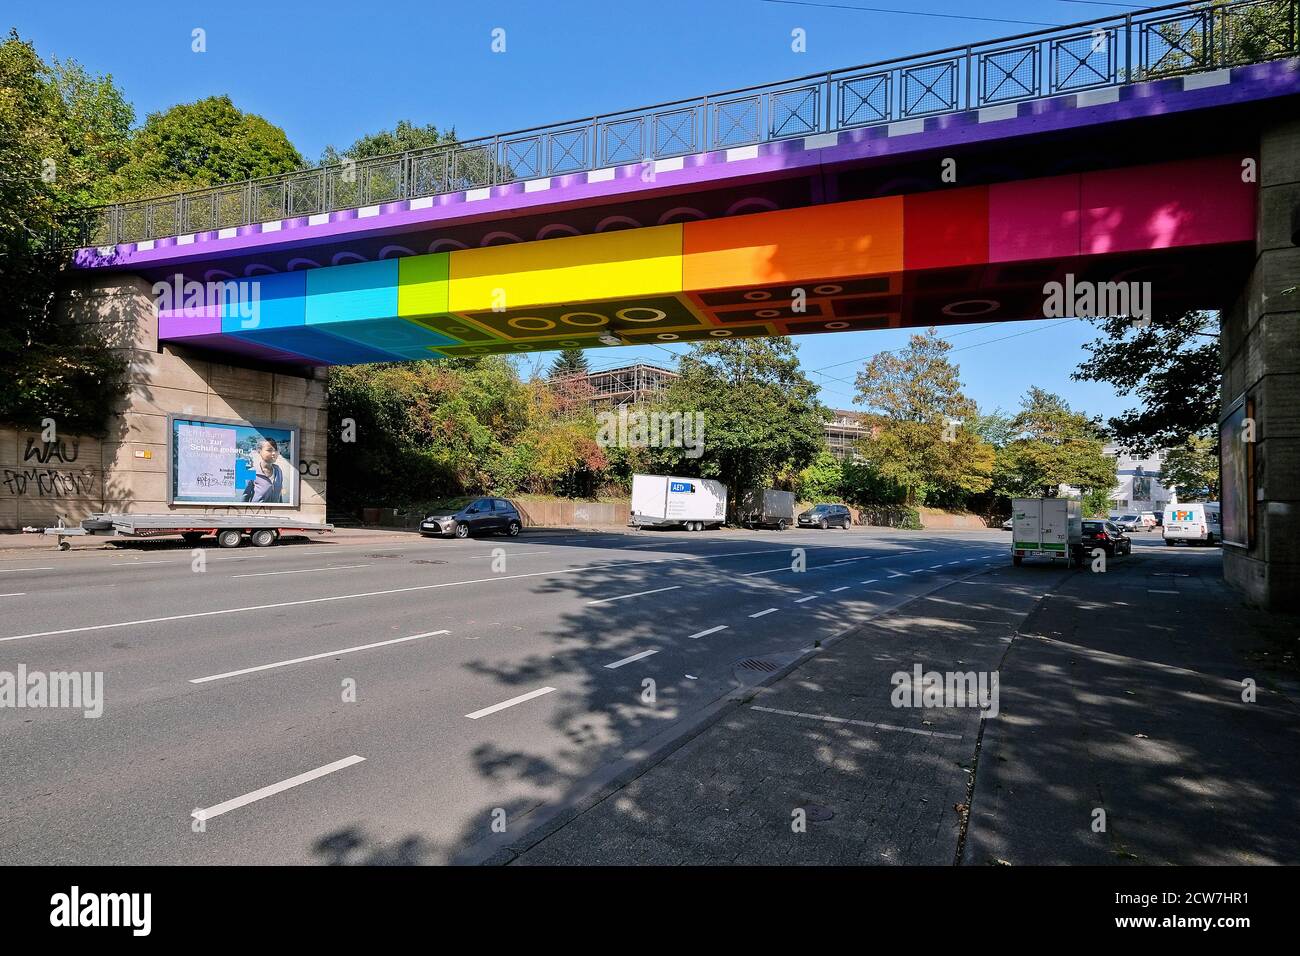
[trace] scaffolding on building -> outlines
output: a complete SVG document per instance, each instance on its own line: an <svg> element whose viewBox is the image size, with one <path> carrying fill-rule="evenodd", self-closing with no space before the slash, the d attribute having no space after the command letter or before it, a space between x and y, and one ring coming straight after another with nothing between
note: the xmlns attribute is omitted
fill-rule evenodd
<svg viewBox="0 0 1300 956"><path fill-rule="evenodd" d="M825 435L831 454L841 461L859 457L853 446L860 439L868 434L869 429L864 423L863 416L859 413L845 410L833 409L832 413L834 417L825 423Z"/></svg>
<svg viewBox="0 0 1300 956"><path fill-rule="evenodd" d="M638 404L666 388L671 381L679 377L678 373L653 365L639 363L633 365L553 379L552 384L583 383L589 391L588 400L595 406L613 406Z"/></svg>

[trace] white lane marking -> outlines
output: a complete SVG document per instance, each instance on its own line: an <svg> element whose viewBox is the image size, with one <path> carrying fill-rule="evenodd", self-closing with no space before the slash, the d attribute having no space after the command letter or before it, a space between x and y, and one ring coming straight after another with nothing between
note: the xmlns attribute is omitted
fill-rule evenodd
<svg viewBox="0 0 1300 956"><path fill-rule="evenodd" d="M849 586L844 586L832 589L830 593L837 593L849 589Z"/></svg>
<svg viewBox="0 0 1300 956"><path fill-rule="evenodd" d="M0 597L21 596L25 596L26 592L12 592L8 593L0 594Z"/></svg>
<svg viewBox="0 0 1300 956"><path fill-rule="evenodd" d="M603 604L636 597L679 589L682 586L672 586L662 588L622 595L609 598L590 601L587 602L588 606Z"/></svg>
<svg viewBox="0 0 1300 956"><path fill-rule="evenodd" d="M390 645L406 642L422 638L450 633L446 629L357 646L271 663L189 680L193 685L291 665L370 649Z"/></svg>
<svg viewBox="0 0 1300 956"><path fill-rule="evenodd" d="M906 572L890 571L890 578L903 577L907 576L912 572Z"/></svg>
<svg viewBox="0 0 1300 956"><path fill-rule="evenodd" d="M544 695L553 692L556 688L547 686L473 712L464 716L470 719L477 719Z"/></svg>
<svg viewBox="0 0 1300 956"><path fill-rule="evenodd" d="M0 569L0 573L17 573L37 571L41 571L56 570L52 567L37 567L33 568Z"/></svg>
<svg viewBox="0 0 1300 956"><path fill-rule="evenodd" d="M964 562L972 562L980 559L973 557L969 558L963 559Z"/></svg>
<svg viewBox="0 0 1300 956"><path fill-rule="evenodd" d="M53 636L190 619L228 614L308 605L312 604L413 592L484 583L523 579L533 577L579 573L647 564L664 563L673 560L689 561L783 551L787 549L765 549L761 551L735 552L716 555L686 556L674 559L659 559L557 569L422 585L305 599L261 605L246 606L136 620L84 626L0 637L0 643L36 637Z"/></svg>
<svg viewBox="0 0 1300 956"><path fill-rule="evenodd" d="M758 618L777 611L777 608L769 608L762 611L749 615L750 618Z"/></svg>
<svg viewBox="0 0 1300 956"><path fill-rule="evenodd" d="M786 716L807 718L832 723L857 725L879 730L885 730L896 731L937 738L961 740L961 735L897 726L866 721L771 708L756 705L752 705L750 709L762 712Z"/></svg>
<svg viewBox="0 0 1300 956"><path fill-rule="evenodd" d="M761 570L753 572L748 572L741 575L742 576L753 576L772 573L782 571L788 571L792 569L790 565L783 565L783 566L775 568Z"/></svg>
<svg viewBox="0 0 1300 956"><path fill-rule="evenodd" d="M915 550L897 551L891 551L884 554L876 554L863 557L859 557L840 559L834 562L834 564L854 562L864 560L882 559L883 558L924 553L931 553L934 549L913 549Z"/></svg>
<svg viewBox="0 0 1300 956"><path fill-rule="evenodd" d="M364 757L353 755L315 769L207 808L193 811L191 815L194 819L208 820L262 799L279 793L364 761Z"/></svg>
<svg viewBox="0 0 1300 956"><path fill-rule="evenodd" d="M658 649L651 649L630 656L608 664L604 665L606 669L615 669L652 655L658 653Z"/></svg>
<svg viewBox="0 0 1300 956"><path fill-rule="evenodd" d="M931 566L924 570L935 570L939 569L943 567L944 566L940 564L938 565Z"/></svg>
<svg viewBox="0 0 1300 956"><path fill-rule="evenodd" d="M728 625L720 625L694 633L688 636L688 639L698 639L718 632L727 629Z"/></svg>
<svg viewBox="0 0 1300 956"><path fill-rule="evenodd" d="M144 561L134 560L136 561L110 563L110 566L128 566L147 565L172 564L179 564L183 562L175 561Z"/></svg>
<svg viewBox="0 0 1300 956"><path fill-rule="evenodd" d="M952 562L947 562L946 566L951 566L956 565L960 563L959 561L950 561Z"/></svg>
<svg viewBox="0 0 1300 956"><path fill-rule="evenodd" d="M816 599L817 595L811 595L796 600L794 603L802 603Z"/></svg>
<svg viewBox="0 0 1300 956"><path fill-rule="evenodd" d="M878 579L870 579L859 582L864 585L868 584L877 583Z"/></svg>
<svg viewBox="0 0 1300 956"><path fill-rule="evenodd" d="M322 568L315 568L266 572L255 572L236 574L230 576L233 578L238 578L254 576L266 576L292 574L362 568L372 566L369 564L360 564L362 565L340 566L334 566Z"/></svg>

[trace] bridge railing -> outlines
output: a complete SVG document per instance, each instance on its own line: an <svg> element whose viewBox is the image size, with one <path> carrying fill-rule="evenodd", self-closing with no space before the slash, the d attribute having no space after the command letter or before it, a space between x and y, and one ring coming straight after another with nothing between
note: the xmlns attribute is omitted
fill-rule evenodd
<svg viewBox="0 0 1300 956"><path fill-rule="evenodd" d="M84 244L102 246L234 227L634 163L890 123L1264 61L1300 54L1297 27L1300 0L1204 0L1176 3L929 53L550 125L92 209Z"/></svg>

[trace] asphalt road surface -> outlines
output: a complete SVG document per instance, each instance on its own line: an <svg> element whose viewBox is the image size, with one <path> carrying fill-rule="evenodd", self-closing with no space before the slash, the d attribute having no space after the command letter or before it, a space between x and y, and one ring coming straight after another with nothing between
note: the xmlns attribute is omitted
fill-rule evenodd
<svg viewBox="0 0 1300 956"><path fill-rule="evenodd" d="M786 662L811 645L953 578L1009 562L1006 533L853 531L546 533L456 541L391 535L380 546L324 539L263 549L123 548L0 556L0 672L103 672L103 714L93 719L74 709L0 708L0 864L447 862L466 860L501 826L525 826L528 812L553 806L643 742L670 732L761 673L737 668L745 659ZM802 548L807 570L792 570Z"/></svg>

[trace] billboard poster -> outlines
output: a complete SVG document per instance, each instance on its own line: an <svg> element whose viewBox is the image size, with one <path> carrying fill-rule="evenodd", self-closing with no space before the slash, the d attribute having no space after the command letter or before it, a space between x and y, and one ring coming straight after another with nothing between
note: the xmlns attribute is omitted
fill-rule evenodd
<svg viewBox="0 0 1300 956"><path fill-rule="evenodd" d="M1225 544L1249 547L1251 542L1253 483L1252 465L1253 457L1253 444L1243 439L1248 418L1253 420L1253 402L1239 401L1222 421L1220 427L1221 477L1221 510L1222 536Z"/></svg>
<svg viewBox="0 0 1300 956"><path fill-rule="evenodd" d="M297 505L298 483L296 432L293 428L201 419L171 418L170 499L172 503L261 507L268 506L293 507Z"/></svg>

